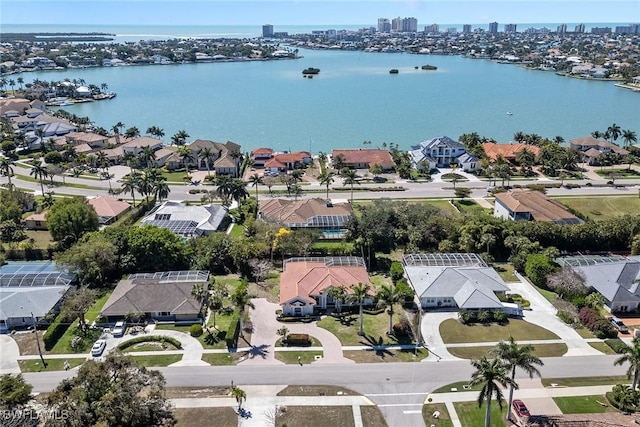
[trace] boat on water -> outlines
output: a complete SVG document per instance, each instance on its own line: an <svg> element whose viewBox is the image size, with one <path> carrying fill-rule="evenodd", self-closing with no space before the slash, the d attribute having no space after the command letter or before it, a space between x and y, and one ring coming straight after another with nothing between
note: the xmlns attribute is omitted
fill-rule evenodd
<svg viewBox="0 0 640 427"><path fill-rule="evenodd" d="M309 76L317 74L321 71L320 70L319 68L309 67L305 69L302 72L303 75L307 75Z"/></svg>
<svg viewBox="0 0 640 427"><path fill-rule="evenodd" d="M397 69L392 69L388 72L391 74L398 74L399 72L399 70Z"/></svg>
<svg viewBox="0 0 640 427"><path fill-rule="evenodd" d="M506 113L508 116L512 116L514 114L512 112L508 112Z"/></svg>

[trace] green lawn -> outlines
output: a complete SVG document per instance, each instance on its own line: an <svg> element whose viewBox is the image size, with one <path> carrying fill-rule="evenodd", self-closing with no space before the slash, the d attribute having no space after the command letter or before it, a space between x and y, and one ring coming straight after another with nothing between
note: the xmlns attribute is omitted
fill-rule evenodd
<svg viewBox="0 0 640 427"><path fill-rule="evenodd" d="M287 406L285 412L278 419L279 425L284 426L312 426L321 425L324 427L355 427L355 423L351 406Z"/></svg>
<svg viewBox="0 0 640 427"><path fill-rule="evenodd" d="M517 282L519 281L518 277L514 273L514 268L512 264L508 263L494 263L493 267L500 276L505 282Z"/></svg>
<svg viewBox="0 0 640 427"><path fill-rule="evenodd" d="M616 409L608 405L607 400L604 395L594 395L590 396L555 397L553 399L561 411L565 414L601 413L612 412L617 412Z"/></svg>
<svg viewBox="0 0 640 427"><path fill-rule="evenodd" d="M447 213L457 215L458 213L450 203L446 200L428 200L430 201L426 201L422 202L422 203L436 207L441 210Z"/></svg>
<svg viewBox="0 0 640 427"><path fill-rule="evenodd" d="M60 371L65 370L64 366L64 362L67 361L71 368L78 366L85 362L86 358L52 359L45 357L45 361L48 367L44 368L40 359L26 360L19 360L18 363L22 372L31 372L54 371Z"/></svg>
<svg viewBox="0 0 640 427"><path fill-rule="evenodd" d="M637 178L640 174L640 173L633 169L623 168L625 169L619 168L615 168L613 169L609 169L595 170L596 174L604 178L610 179L612 173L617 175L616 179Z"/></svg>
<svg viewBox="0 0 640 427"><path fill-rule="evenodd" d="M558 378L542 378L541 382L544 387L551 387L551 384L557 384L557 386L566 387L581 387L586 386L609 385L614 385L619 383L628 384L632 382L625 376L592 376L590 377L580 377Z"/></svg>
<svg viewBox="0 0 640 427"><path fill-rule="evenodd" d="M239 237L243 235L244 228L242 225L234 224L234 225L230 233L230 236L233 237Z"/></svg>
<svg viewBox="0 0 640 427"><path fill-rule="evenodd" d="M637 214L640 210L640 199L636 196L603 196L597 197L561 197L554 198L559 202L573 209L594 220L611 218L621 216L627 214Z"/></svg>
<svg viewBox="0 0 640 427"><path fill-rule="evenodd" d="M202 345L206 349L222 349L227 348L226 342L225 340L229 334L233 334L234 329L238 319L238 312L235 311L229 314L219 313L215 316L217 331L210 334L205 331L201 336L196 338ZM156 326L156 330L172 330L189 334L190 326L182 325L163 324ZM213 326L213 315L210 315L208 326Z"/></svg>
<svg viewBox="0 0 640 427"><path fill-rule="evenodd" d="M602 342L588 342L589 345L595 349L603 353L603 354L610 355L616 354L606 343Z"/></svg>
<svg viewBox="0 0 640 427"><path fill-rule="evenodd" d="M45 230L25 230L25 235L26 233L28 239L34 239L34 248L39 248L46 249L49 245L53 243L53 240L49 231Z"/></svg>
<svg viewBox="0 0 640 427"><path fill-rule="evenodd" d="M490 346L482 346L478 347L446 347L448 352L457 357L465 359L479 359L487 355L489 351L496 347ZM540 344L534 345L534 355L538 357L562 357L568 350L567 344L559 343L557 344Z"/></svg>
<svg viewBox="0 0 640 427"><path fill-rule="evenodd" d="M486 401L482 407L478 407L478 403L474 401L472 402L455 402L454 405L457 414L460 421L463 426L480 426L484 425L485 414L486 410ZM503 418L506 414L506 403L503 403L503 408L501 411L497 402L492 400L491 409L491 418L490 427L504 427L505 425Z"/></svg>
<svg viewBox="0 0 640 427"><path fill-rule="evenodd" d="M279 351L275 353L275 358L280 361L286 364L299 364L298 357L300 357L300 362L303 364L309 364L315 361L315 356L322 356L324 352L320 351Z"/></svg>
<svg viewBox="0 0 640 427"><path fill-rule="evenodd" d="M529 282L541 295L551 303L553 304L557 301L558 297L558 295L554 292L549 290L543 289L539 287L534 285Z"/></svg>
<svg viewBox="0 0 640 427"><path fill-rule="evenodd" d="M507 340L511 335L516 340L541 340L560 339L557 335L548 330L520 319L509 319L508 323L501 325L495 324L485 325L481 324L469 325L464 325L456 319L448 319L441 323L439 327L440 333L445 344L458 343L489 342L495 342L503 340Z"/></svg>
<svg viewBox="0 0 640 427"><path fill-rule="evenodd" d="M479 213L485 211L489 211L486 209L481 206L473 200L469 199L459 200L461 199L456 199L453 203L458 209L462 213Z"/></svg>
<svg viewBox="0 0 640 427"><path fill-rule="evenodd" d="M238 357L230 353L206 353L202 355L202 360L211 365L217 366L230 365L235 365L237 361Z"/></svg>
<svg viewBox="0 0 640 427"><path fill-rule="evenodd" d="M427 404L423 405L422 412L423 418L426 426L430 426L433 425L437 427L453 427L453 424L450 418L450 416L445 404L443 403L435 403L433 404ZM434 418L433 415L436 411L440 413L438 418Z"/></svg>
<svg viewBox="0 0 640 427"><path fill-rule="evenodd" d="M138 356L132 355L132 359L137 363L143 366L148 367L165 367L169 365L177 362L182 359L182 355L178 354L173 354L169 355L160 355Z"/></svg>
<svg viewBox="0 0 640 427"><path fill-rule="evenodd" d="M354 361L357 363L378 363L413 362L417 362L429 356L428 350L424 348L419 348L416 350L412 349L402 350L347 350L343 352L344 356L345 357Z"/></svg>
<svg viewBox="0 0 640 427"><path fill-rule="evenodd" d="M463 391L480 391L483 385L477 385L472 387L468 389L465 389L464 386L468 385L469 381L458 381L441 387L435 390L433 393L450 393L452 388L456 388L458 392Z"/></svg>
<svg viewBox="0 0 640 427"><path fill-rule="evenodd" d="M358 314L346 315L339 319L332 316L327 316L317 322L318 326L326 329L337 337L343 345L389 345L401 343L394 337L387 336L389 321L389 316L385 313L381 313L377 315L364 314L364 336L358 336L359 320ZM397 305L394 316L394 323L401 320L401 307ZM403 343L408 343L406 339Z"/></svg>
<svg viewBox="0 0 640 427"><path fill-rule="evenodd" d="M177 350L177 348L168 342L160 343L162 342L143 342L138 344L135 344L122 350L126 353L131 352L159 351Z"/></svg>

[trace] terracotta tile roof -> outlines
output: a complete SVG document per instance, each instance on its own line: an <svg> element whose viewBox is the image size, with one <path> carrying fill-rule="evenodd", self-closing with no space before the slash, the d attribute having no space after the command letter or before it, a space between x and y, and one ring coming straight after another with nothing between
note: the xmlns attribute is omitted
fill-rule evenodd
<svg viewBox="0 0 640 427"><path fill-rule="evenodd" d="M269 148L258 148L253 150L252 150L251 154L252 156L261 155L272 155L273 153L273 149Z"/></svg>
<svg viewBox="0 0 640 427"><path fill-rule="evenodd" d="M110 197L101 196L89 199L88 202L94 209L98 215L102 217L115 217L124 212L128 210L131 206L126 202Z"/></svg>
<svg viewBox="0 0 640 427"><path fill-rule="evenodd" d="M280 169L286 168L286 164L285 164L281 162L276 158L272 158L268 160L267 160L264 165L265 168L282 168Z"/></svg>
<svg viewBox="0 0 640 427"><path fill-rule="evenodd" d="M628 151L611 142L601 139L597 139L590 135L583 137L574 139L570 141L570 145L573 146L592 147L589 149L595 149L601 152L607 149L612 151L617 154L624 155L628 154Z"/></svg>
<svg viewBox="0 0 640 427"><path fill-rule="evenodd" d="M337 156L342 155L344 159L344 161L347 165L352 164L365 163L370 166L376 164L382 165L384 169L390 169L394 167L394 163L389 151L376 149L347 149L343 150L332 150L332 158L336 158Z"/></svg>
<svg viewBox="0 0 640 427"><path fill-rule="evenodd" d="M138 148L147 147L153 147L159 144L162 145L162 141L158 139L143 136L130 140L122 145L124 147Z"/></svg>
<svg viewBox="0 0 640 427"><path fill-rule="evenodd" d="M81 143L85 143L105 141L109 139L109 137L93 133L85 132L71 132L65 136L68 140L72 140Z"/></svg>
<svg viewBox="0 0 640 427"><path fill-rule="evenodd" d="M537 157L540 151L539 147L521 143L499 144L489 142L482 144L483 149L489 160L494 161L497 159L498 155L500 155L507 160L511 161L515 161L516 155L521 151L525 149L531 152Z"/></svg>
<svg viewBox="0 0 640 427"><path fill-rule="evenodd" d="M289 163L302 162L306 158L310 158L311 156L309 152L299 151L301 152L290 153L286 153L276 154L273 158L282 163Z"/></svg>
<svg viewBox="0 0 640 427"><path fill-rule="evenodd" d="M327 266L323 258L319 258L312 261L303 261L289 262L285 264L285 268L280 279L280 305L284 304L297 297L311 303L317 302L311 297L319 295L328 288L343 286L347 289L347 293L351 293L351 288L359 283L367 284L371 284L365 266Z"/></svg>
<svg viewBox="0 0 640 427"><path fill-rule="evenodd" d="M499 193L495 195L496 201L499 201L511 211L521 213L530 212L534 220L539 221L551 221L559 223L578 223L583 222L571 213L561 204L549 198L541 192L528 190L514 190L506 193Z"/></svg>
<svg viewBox="0 0 640 427"><path fill-rule="evenodd" d="M260 215L264 218L273 221L285 224L293 224L306 223L310 218L318 216L351 216L353 212L352 204L346 203L334 204L327 206L326 200L317 198L296 201L285 199L273 199L265 200L260 202Z"/></svg>

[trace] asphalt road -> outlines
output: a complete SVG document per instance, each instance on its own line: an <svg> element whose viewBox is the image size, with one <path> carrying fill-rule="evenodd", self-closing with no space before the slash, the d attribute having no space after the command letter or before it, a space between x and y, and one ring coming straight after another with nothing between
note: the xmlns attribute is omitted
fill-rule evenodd
<svg viewBox="0 0 640 427"><path fill-rule="evenodd" d="M468 361L455 361L441 362L430 361L421 363L390 363L335 365L275 365L266 367L256 366L182 367L158 368L164 375L169 387L205 386L228 385L232 382L236 385L292 385L319 384L343 386L366 395L379 406L390 426L423 425L419 411L428 393L441 386L454 382L468 380L473 370ZM626 373L627 366L613 366L617 356L596 356L580 356L543 359L545 365L540 369L543 377L572 377L622 375ZM37 392L51 391L62 379L72 376L72 372L32 373L22 374Z"/></svg>

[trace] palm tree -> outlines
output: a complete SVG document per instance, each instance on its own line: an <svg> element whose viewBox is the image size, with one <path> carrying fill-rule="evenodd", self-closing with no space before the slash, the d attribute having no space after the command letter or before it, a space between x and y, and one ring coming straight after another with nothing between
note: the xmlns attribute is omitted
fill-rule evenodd
<svg viewBox="0 0 640 427"><path fill-rule="evenodd" d="M136 138L140 136L140 132L138 128L134 126L129 128L125 131L125 137L130 138Z"/></svg>
<svg viewBox="0 0 640 427"><path fill-rule="evenodd" d="M17 83L21 86L20 87L21 92L23 88L22 84L23 86L24 81L23 77L18 77L17 79Z"/></svg>
<svg viewBox="0 0 640 427"><path fill-rule="evenodd" d="M238 404L238 412L239 410L240 412L242 403L246 400L246 392L243 390L237 387L233 387L231 394L235 399Z"/></svg>
<svg viewBox="0 0 640 427"><path fill-rule="evenodd" d="M637 141L637 137L635 132L631 130L623 130L622 132L622 136L624 143L625 147L626 147L632 143L638 142Z"/></svg>
<svg viewBox="0 0 640 427"><path fill-rule="evenodd" d="M490 352L496 357L502 360L505 364L507 371L511 371L511 380L515 382L515 374L517 368L522 368L532 379L534 374L540 376L540 372L534 365L544 366L544 364L538 357L533 356L534 348L531 344L518 345L511 335L507 342L502 341ZM507 408L511 408L513 397L514 388L512 385L510 388Z"/></svg>
<svg viewBox="0 0 640 427"><path fill-rule="evenodd" d="M241 206L241 200L246 199L249 195L246 188L246 183L242 179L236 178L230 179L229 195L232 199L236 201L238 205L238 211L243 218Z"/></svg>
<svg viewBox="0 0 640 427"><path fill-rule="evenodd" d="M201 149L198 155L199 160L204 160L207 170L207 176L210 176L210 164L213 159L213 157L214 153L210 147L206 147L202 149Z"/></svg>
<svg viewBox="0 0 640 427"><path fill-rule="evenodd" d="M640 376L640 340L638 337L634 337L631 346L627 345L621 352L622 356L615 361L613 365L621 365L628 362L630 366L627 371L627 375L629 378L633 377L632 388L634 391L637 387Z"/></svg>
<svg viewBox="0 0 640 427"><path fill-rule="evenodd" d="M361 184L358 180L359 176L356 171L356 170L344 168L340 173L343 179L343 181L345 185L350 184L351 188L351 203L353 203L353 192L354 184Z"/></svg>
<svg viewBox="0 0 640 427"><path fill-rule="evenodd" d="M243 336L243 320L246 306L250 304L250 300L251 298L248 292L248 285L246 279L242 279L241 285L238 285L231 296L233 302L239 312L239 317L238 317L240 336Z"/></svg>
<svg viewBox="0 0 640 427"><path fill-rule="evenodd" d="M348 298L349 301L355 301L359 308L359 330L358 334L361 336L364 335L363 324L363 310L364 302L368 295L370 288L369 284L358 283L358 284L352 287L352 294Z"/></svg>
<svg viewBox="0 0 640 427"><path fill-rule="evenodd" d="M43 181L49 174L48 169L40 163L34 163L30 171L30 175L39 180L41 188L42 194L44 195L45 191L44 193Z"/></svg>
<svg viewBox="0 0 640 427"><path fill-rule="evenodd" d="M125 175L121 180L121 187L123 191L127 193L131 193L133 201L133 205L135 208L135 192L137 188L139 179L140 179L139 173L135 172Z"/></svg>
<svg viewBox="0 0 640 427"><path fill-rule="evenodd" d="M12 90L12 94L15 95L15 91L14 87L15 85L15 81L12 79L9 80L9 85L11 86Z"/></svg>
<svg viewBox="0 0 640 427"><path fill-rule="evenodd" d="M8 180L9 188L13 188L12 187L11 177L13 173L13 163L14 163L10 158L4 157L0 157L0 172L8 177Z"/></svg>
<svg viewBox="0 0 640 427"><path fill-rule="evenodd" d="M155 153L151 147L147 146L145 146L139 154L140 157L142 161L146 168L149 168L151 165L155 160Z"/></svg>
<svg viewBox="0 0 640 427"><path fill-rule="evenodd" d="M165 177L160 176L160 178L153 183L153 192L155 199L161 201L168 198L170 192L170 188L166 181Z"/></svg>
<svg viewBox="0 0 640 427"><path fill-rule="evenodd" d="M346 290L345 286L339 285L341 286L333 286L328 290L327 295L333 299L335 307L338 313L340 313L342 308L342 303L345 298Z"/></svg>
<svg viewBox="0 0 640 427"><path fill-rule="evenodd" d="M605 136L604 135L601 131L596 130L591 133L591 134L595 139L599 139Z"/></svg>
<svg viewBox="0 0 640 427"><path fill-rule="evenodd" d="M178 132L171 137L172 144L176 145L177 146L183 146L186 144L186 140L189 138L189 134L188 134L183 130L179 130Z"/></svg>
<svg viewBox="0 0 640 427"><path fill-rule="evenodd" d="M326 187L326 198L328 201L329 197L329 189L330 185L334 182L334 175L336 175L332 172L329 172L325 170L325 171L321 173L318 177L319 180L321 185L325 185Z"/></svg>
<svg viewBox="0 0 640 427"><path fill-rule="evenodd" d="M191 294L196 300L202 304L204 303L207 298L208 294L208 291L202 284L198 283L194 284L191 290Z"/></svg>
<svg viewBox="0 0 640 427"><path fill-rule="evenodd" d="M136 157L134 153L130 151L124 152L121 158L121 162L130 167L130 172L133 173L134 171L133 165L136 159Z"/></svg>
<svg viewBox="0 0 640 427"><path fill-rule="evenodd" d="M194 157L193 153L190 148L189 148L185 146L180 146L177 152L181 159L182 159L185 169L186 174L188 177L189 173L189 162L190 162L194 161Z"/></svg>
<svg viewBox="0 0 640 427"><path fill-rule="evenodd" d="M262 177L257 174L254 174L249 177L249 181L250 185L255 187L255 194L256 200L258 203L258 187L260 184L264 184Z"/></svg>
<svg viewBox="0 0 640 427"><path fill-rule="evenodd" d="M155 136L160 139L164 136L165 136L164 130L156 126L151 126L147 129L146 133L150 135Z"/></svg>
<svg viewBox="0 0 640 427"><path fill-rule="evenodd" d="M389 324L388 335L393 335L393 325L394 305L401 301L402 297L394 285L383 285L380 289L377 294L378 306L385 307L387 308L387 312L389 316Z"/></svg>
<svg viewBox="0 0 640 427"><path fill-rule="evenodd" d="M515 133L513 137L514 141L521 143L525 141L526 139L525 134L521 131L519 131Z"/></svg>
<svg viewBox="0 0 640 427"><path fill-rule="evenodd" d="M620 126L614 123L612 125L608 127L606 132L613 141L616 141L621 134L621 130Z"/></svg>
<svg viewBox="0 0 640 427"><path fill-rule="evenodd" d="M491 411L491 401L494 395L501 409L502 407L504 398L500 386L504 388L508 386L519 388L517 384L507 375L507 367L501 359L497 358L490 360L484 357L478 361L473 359L471 362L472 366L477 370L471 376L470 386L483 385L477 400L480 408L485 400L487 401L484 427L490 427Z"/></svg>

